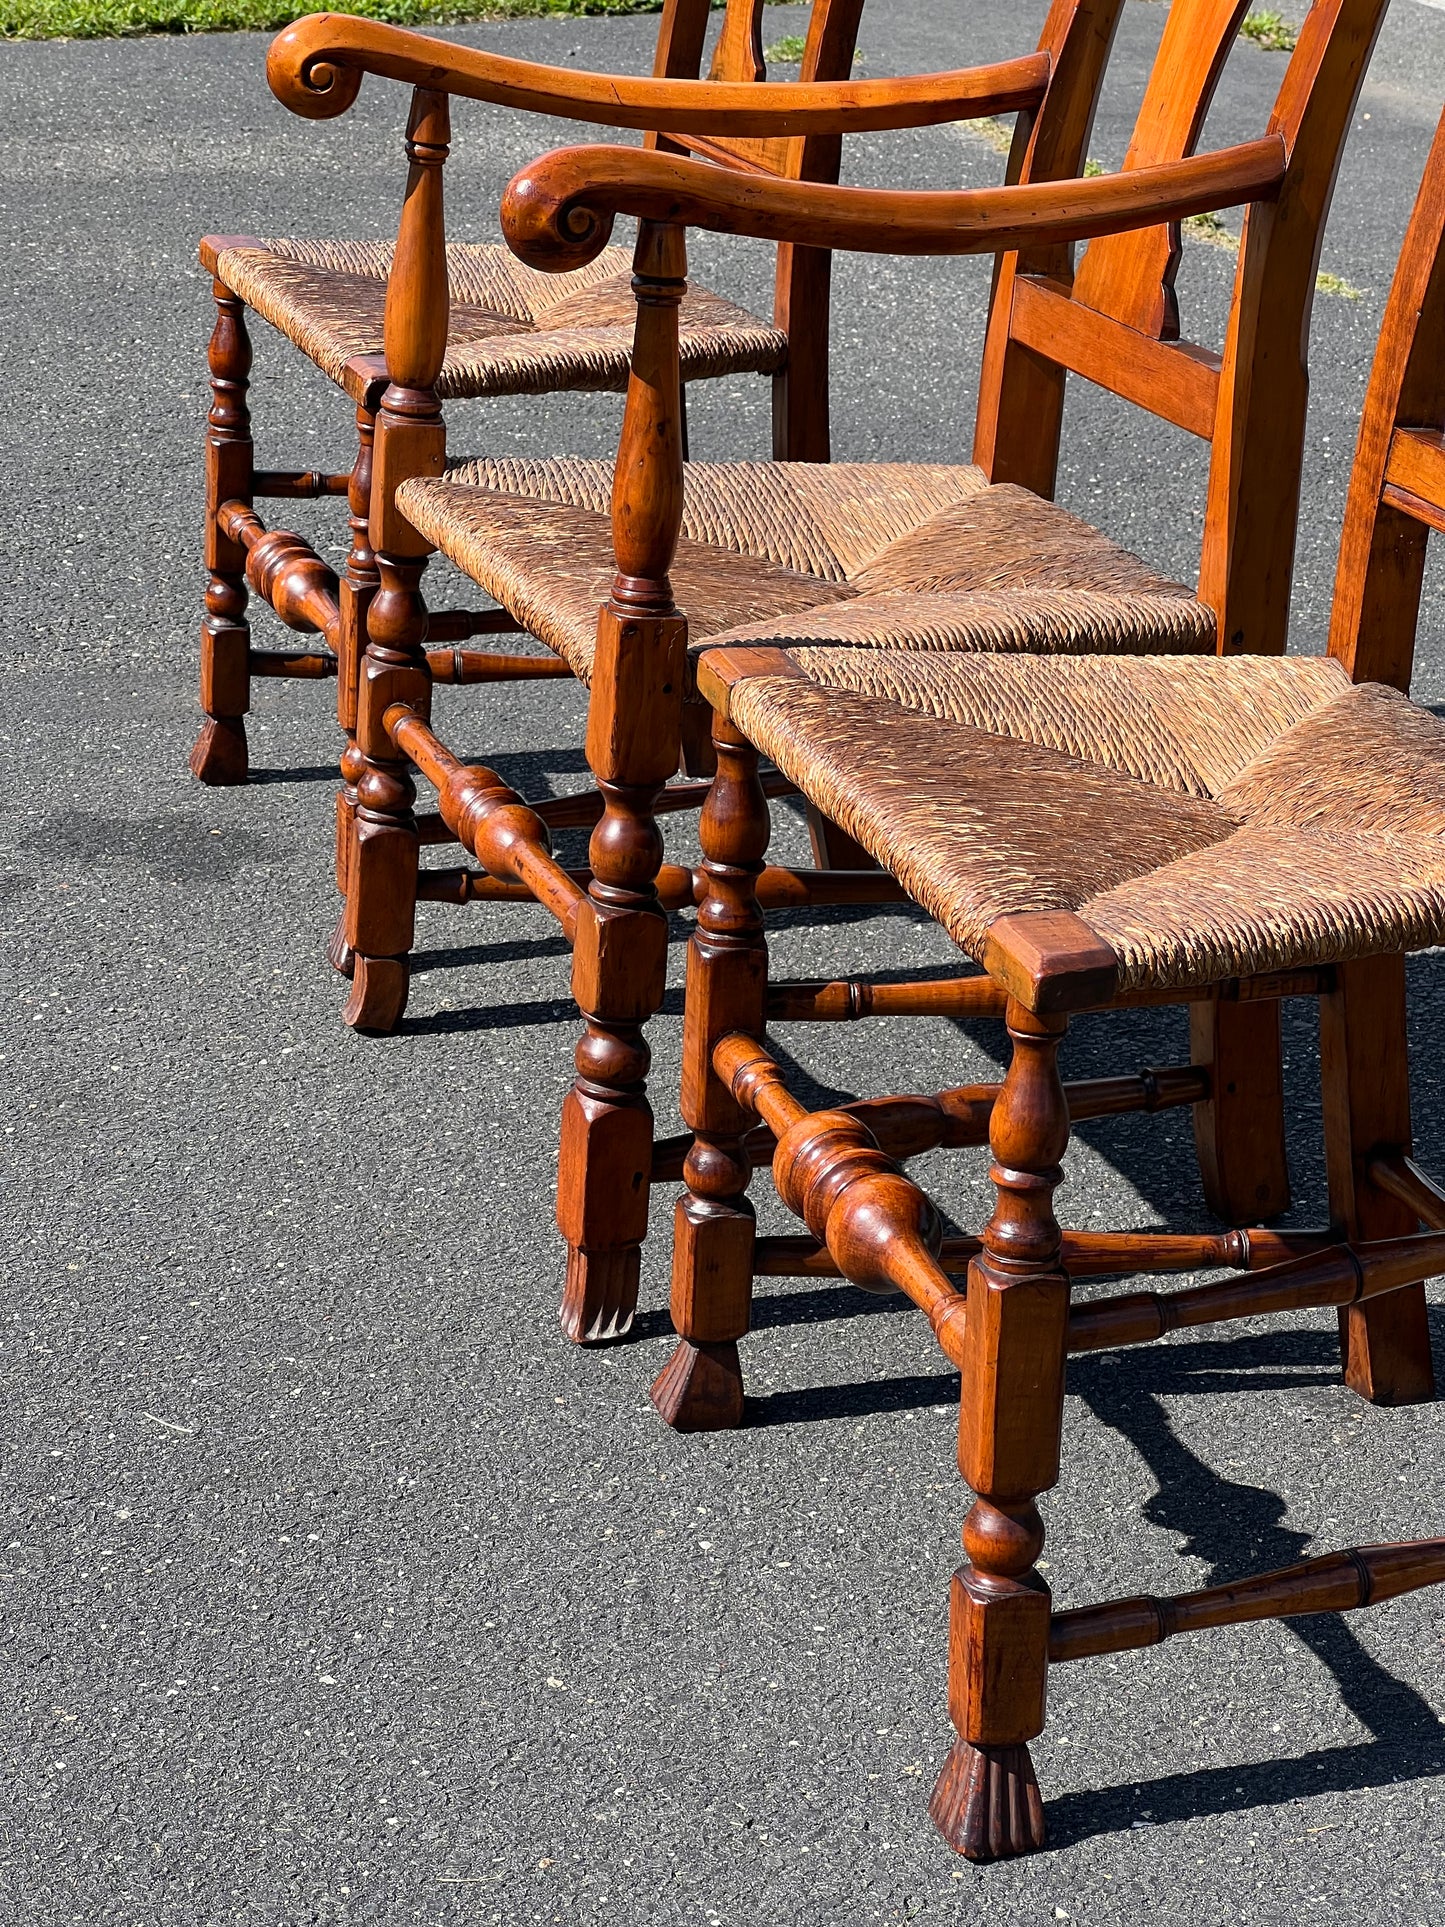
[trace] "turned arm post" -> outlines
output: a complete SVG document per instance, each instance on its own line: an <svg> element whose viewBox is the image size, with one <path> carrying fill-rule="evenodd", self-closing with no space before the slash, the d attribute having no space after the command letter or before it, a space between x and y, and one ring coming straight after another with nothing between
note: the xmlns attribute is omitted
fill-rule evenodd
<svg viewBox="0 0 1445 1927"><path fill-rule="evenodd" d="M616 568L611 596L600 610L585 750L605 807L590 840L591 884L577 916L572 986L587 1025L577 1049L577 1079L564 1105L557 1219L569 1248L563 1327L576 1340L606 1337L626 1329L635 1305L641 1246L646 1230L653 1119L644 1088L651 1057L640 1027L660 1008L665 988L667 925L655 884L664 849L653 811L657 793L679 764L687 624L674 607L668 573L681 525L683 489L677 312L686 286L684 235L675 227L643 221L633 264L638 323L610 508Z"/></svg>
<svg viewBox="0 0 1445 1927"><path fill-rule="evenodd" d="M347 868L346 944L356 955L354 986L346 1020L361 1028L390 1029L404 1008L414 917L418 855L412 779L383 723L387 707L402 702L425 720L430 710L430 680L425 653L428 621L420 584L431 546L399 512L394 498L402 480L443 473L446 433L435 388L444 357L450 311L441 177L450 142L447 96L416 88L405 138L409 170L385 309L384 342L389 380L376 421L372 455L369 530L378 581L367 610L367 643L357 688L356 741L359 759L351 856Z"/></svg>

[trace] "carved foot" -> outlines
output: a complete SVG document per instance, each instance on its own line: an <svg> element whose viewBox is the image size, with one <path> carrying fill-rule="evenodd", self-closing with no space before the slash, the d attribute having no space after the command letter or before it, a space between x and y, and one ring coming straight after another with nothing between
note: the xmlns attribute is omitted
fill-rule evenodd
<svg viewBox="0 0 1445 1927"><path fill-rule="evenodd" d="M559 1315L564 1335L575 1344L599 1344L625 1335L632 1326L639 1288L640 1252L634 1245L595 1250L569 1248L566 1281Z"/></svg>
<svg viewBox="0 0 1445 1927"><path fill-rule="evenodd" d="M397 959L379 959L355 956L352 980L352 991L344 1012L344 1021L352 1028L371 1033L385 1034L394 1030L406 1008L409 974L405 961Z"/></svg>
<svg viewBox="0 0 1445 1927"><path fill-rule="evenodd" d="M210 786L232 786L245 784L248 779L248 754L244 720L240 718L206 718L189 758L190 769L198 779Z"/></svg>
<svg viewBox="0 0 1445 1927"><path fill-rule="evenodd" d="M345 930L346 914L344 906L327 946L326 954L328 961L336 972L349 979L353 978L357 961L355 952L345 940Z"/></svg>
<svg viewBox="0 0 1445 1927"><path fill-rule="evenodd" d="M743 1419L744 1396L737 1342L696 1344L684 1338L651 1388L652 1401L665 1421L680 1433L737 1429Z"/></svg>
<svg viewBox="0 0 1445 1927"><path fill-rule="evenodd" d="M929 1809L936 1828L952 1849L974 1861L987 1862L1040 1850L1046 1839L1043 1805L1027 1746L977 1747L958 1737L936 1782Z"/></svg>

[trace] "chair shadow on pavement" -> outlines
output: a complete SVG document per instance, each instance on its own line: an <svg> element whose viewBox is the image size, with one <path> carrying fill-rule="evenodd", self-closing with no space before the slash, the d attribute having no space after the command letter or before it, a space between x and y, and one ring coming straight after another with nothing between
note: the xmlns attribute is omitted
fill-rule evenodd
<svg viewBox="0 0 1445 1927"><path fill-rule="evenodd" d="M1335 1333L1295 1330L1260 1338L1185 1342L1139 1354L1101 1355L1071 1368L1070 1383L1100 1421L1128 1440L1148 1466L1159 1488L1143 1509L1148 1522L1181 1537L1180 1554L1205 1562L1206 1573L1179 1588L1192 1590L1287 1566L1336 1548L1284 1523L1286 1501L1266 1487L1236 1481L1215 1471L1175 1435L1159 1395L1330 1383L1339 1373ZM1062 1795L1049 1803L1051 1839L1058 1846L1132 1827L1282 1805L1317 1795L1445 1776L1445 1728L1440 1711L1371 1655L1346 1614L1319 1613L1281 1621L1333 1677L1344 1708L1371 1734L1370 1740L1295 1756L1168 1775L1153 1781ZM1445 1313L1432 1307L1432 1336L1437 1357L1445 1343ZM1266 1717L1254 1742L1267 1748L1269 1722Z"/></svg>
<svg viewBox="0 0 1445 1927"><path fill-rule="evenodd" d="M1190 1591L1294 1564L1336 1547L1284 1522L1287 1502L1277 1491L1219 1474L1176 1435L1162 1400L1166 1396L1277 1392L1338 1384L1339 1350L1334 1329L1297 1329L1182 1342L1072 1360L1067 1385L1101 1423L1127 1441L1147 1464L1158 1488L1142 1509L1145 1521L1179 1537L1179 1554L1203 1562L1206 1571L1181 1580L1177 1590ZM1440 1711L1380 1663L1363 1644L1347 1615L1326 1612L1282 1622L1332 1676L1343 1705L1369 1732L1370 1740L1295 1756L1170 1774L1152 1781L1062 1794L1049 1801L1050 1842L1055 1848L1131 1828L1287 1804L1317 1795L1445 1776L1445 1700ZM958 1397L958 1376L942 1372L768 1395L748 1402L748 1422L770 1425L830 1420L952 1404ZM833 1293L808 1291L759 1301L757 1325L809 1322L824 1315ZM1430 1307L1437 1371L1445 1378L1445 1307ZM902 1306L897 1299L868 1299L867 1313ZM1141 1696L1139 1717L1146 1722L1158 1709ZM1256 1745L1268 1747L1268 1719L1258 1730ZM1064 1481L1082 1470L1065 1459ZM1121 1574L1118 1591L1131 1590Z"/></svg>

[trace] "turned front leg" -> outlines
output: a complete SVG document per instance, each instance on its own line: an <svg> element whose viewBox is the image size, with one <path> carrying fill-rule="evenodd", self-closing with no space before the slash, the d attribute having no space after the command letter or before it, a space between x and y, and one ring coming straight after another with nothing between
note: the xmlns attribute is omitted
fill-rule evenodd
<svg viewBox="0 0 1445 1927"><path fill-rule="evenodd" d="M243 302L218 279L213 282L216 316L207 354L212 394L206 438L205 562L209 575L201 637L200 703L206 718L189 759L192 773L212 786L243 784L248 776L248 752L244 719L249 709L250 689L245 546L221 530L216 517L224 502L252 500L254 456L247 396L252 357Z"/></svg>
<svg viewBox="0 0 1445 1927"><path fill-rule="evenodd" d="M587 1023L576 1052L577 1078L564 1103L556 1216L569 1253L560 1322L573 1342L596 1342L619 1336L630 1327L637 1301L642 1243L646 1237L654 1128L645 1085L651 1057L642 1028L661 1006L665 991L668 927L655 885L664 847L653 809L660 787L677 766L685 628L678 618L623 617L609 604L599 619L599 647L589 714L587 753L605 807L588 844L591 881L575 927L572 991Z"/></svg>
<svg viewBox="0 0 1445 1927"><path fill-rule="evenodd" d="M337 719L346 739L340 761L341 784L336 799L335 872L343 906L328 953L333 966L347 977L353 974L354 954L346 943L344 900L347 896L350 855L357 804L357 786L366 766L357 741L358 711L361 666L367 644L369 608L380 580L369 532L375 414L363 405L356 410L358 448L349 479L348 498L351 545L339 590L340 616L337 632Z"/></svg>
<svg viewBox="0 0 1445 1927"><path fill-rule="evenodd" d="M683 494L677 313L686 284L681 232L643 221L633 260L637 318L626 406L613 483L611 522L616 570L609 599L599 613L586 741L587 759L605 803L590 843L591 884L576 923L573 990L588 1023L577 1053L578 1078L564 1106L557 1220L569 1249L561 1323L575 1342L603 1339L627 1330L635 1308L651 1172L653 1125L644 1085L650 1057L640 1028L662 1004L668 930L655 885L664 850L654 814L657 793L679 767L687 625L674 606L668 572L681 523Z"/></svg>
<svg viewBox="0 0 1445 1927"><path fill-rule="evenodd" d="M954 1576L950 1614L949 1705L957 1736L936 1786L929 1811L952 1848L977 1861L1031 1852L1044 1842L1043 1810L1027 1742L1043 1731L1051 1600L1035 1565L1045 1539L1035 1497L1058 1482L1069 1292L1052 1200L1069 1134L1068 1107L1055 1062L1066 1019L1037 1016L1011 1001L1007 1018L1014 1054L990 1123L996 1205L968 1279L959 1433L959 1468L977 1496L962 1531L967 1562Z"/></svg>
<svg viewBox="0 0 1445 1927"><path fill-rule="evenodd" d="M718 769L699 823L706 889L688 955L681 1104L684 1122L695 1134L683 1171L687 1190L675 1208L671 1310L680 1345L652 1388L653 1402L676 1430L715 1430L736 1426L742 1418L743 1390L738 1344L750 1325L755 1218L746 1194L751 1168L744 1137L755 1121L716 1072L712 1057L718 1041L731 1031L761 1037L766 1015L767 957L756 887L771 831L767 800L758 776L758 754L733 725L718 718L712 735Z"/></svg>

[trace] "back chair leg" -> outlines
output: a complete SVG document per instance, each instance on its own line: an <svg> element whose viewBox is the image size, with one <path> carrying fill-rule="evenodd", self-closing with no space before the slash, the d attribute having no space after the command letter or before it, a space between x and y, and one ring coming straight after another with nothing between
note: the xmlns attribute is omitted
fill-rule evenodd
<svg viewBox="0 0 1445 1927"><path fill-rule="evenodd" d="M335 870L337 887L344 903L327 953L334 968L347 977L353 976L355 956L346 940L346 909L351 845L354 836L358 785L366 766L357 743L360 673L368 637L368 613L380 580L368 533L376 413L363 406L356 410L358 446L349 480L348 499L351 547L340 586L337 692L338 721L346 739L340 762L341 783L336 800Z"/></svg>
<svg viewBox="0 0 1445 1927"><path fill-rule="evenodd" d="M368 611L368 641L361 667L357 714L357 742L361 764L347 865L347 892L343 944L353 955L352 990L344 1015L349 1026L368 1032L393 1030L404 1012L409 982L409 954L412 949L420 847L414 813L415 789L407 759L399 753L383 723L390 704L406 704L425 721L430 715L431 680L424 650L427 621L420 585L427 558L378 555L379 583Z"/></svg>
<svg viewBox="0 0 1445 1927"><path fill-rule="evenodd" d="M1211 1097L1194 1107L1195 1142L1205 1197L1210 1210L1227 1224L1238 1227L1267 1223L1289 1208L1290 1190L1285 1134L1280 1001L1234 1002L1217 998L1190 1005L1192 1062L1211 1071Z"/></svg>
<svg viewBox="0 0 1445 1927"><path fill-rule="evenodd" d="M1338 965L1335 990L1320 999L1322 1089L1327 1170L1332 1221L1354 1242L1409 1236L1420 1228L1410 1207L1380 1189L1367 1175L1370 1156L1384 1149L1410 1154L1411 1128L1407 1046L1405 958L1397 955ZM1395 1405L1429 1401L1435 1393L1424 1286L1420 1283L1340 1310L1344 1376L1347 1385L1374 1404Z"/></svg>
<svg viewBox="0 0 1445 1927"><path fill-rule="evenodd" d="M966 1563L954 1576L950 1612L949 1705L957 1736L934 1791L929 1812L950 1847L976 1861L1030 1852L1044 1843L1043 1809L1027 1742L1043 1731L1051 1602L1049 1590L1035 1568L1045 1535L1034 1499L1059 1479L1069 1285L1060 1263L1061 1235L1051 1204L1069 1134L1069 1111L1055 1060L1067 1019L1035 1016L1011 1001L1007 1018L1014 1053L990 1122L996 1206L969 1274L960 1407L959 1466L977 1496L963 1528Z"/></svg>
<svg viewBox="0 0 1445 1927"><path fill-rule="evenodd" d="M249 772L244 718L249 709L250 687L245 548L218 528L217 512L227 500L252 501L253 451L247 395L252 356L243 302L219 280L213 282L216 317L207 353L212 393L206 440L205 560L209 575L201 640L200 705L206 717L190 757L190 769L199 780L214 786L244 784Z"/></svg>
<svg viewBox="0 0 1445 1927"><path fill-rule="evenodd" d="M769 806L758 776L758 754L734 726L718 717L714 726L717 773L699 824L707 886L689 948L681 1105L684 1122L696 1134L683 1171L687 1190L676 1206L671 1309L680 1344L652 1388L653 1403L671 1426L680 1431L722 1430L739 1425L743 1412L743 1385L737 1345L750 1326L755 1218L746 1193L751 1167L744 1139L756 1120L736 1099L712 1066L715 1046L730 1030L761 1038L766 1016L767 955L755 889L770 835Z"/></svg>

